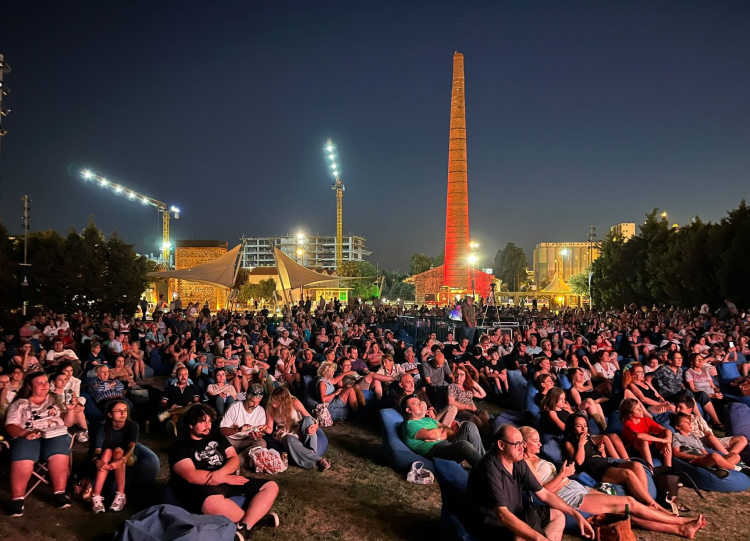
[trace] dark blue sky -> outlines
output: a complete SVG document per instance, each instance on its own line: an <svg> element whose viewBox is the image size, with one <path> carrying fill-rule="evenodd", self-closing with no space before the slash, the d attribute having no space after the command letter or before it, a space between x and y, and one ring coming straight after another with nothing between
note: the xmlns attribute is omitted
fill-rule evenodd
<svg viewBox="0 0 750 541"><path fill-rule="evenodd" d="M407 269L410 254L421 251L436 255L443 250L452 59L455 50L465 53L471 236L481 243L482 266L488 265L497 249L514 240L529 252L537 242L583 241L591 224L601 236L617 221L640 221L653 206L668 210L671 222L685 223L695 215L716 221L748 195L750 163L750 2L437 2L371 2L4 2L0 26L0 50L14 69L5 82L14 90L5 103L12 109L2 147L0 212L12 230L18 231L20 198L26 192L33 198L33 229L84 227L90 213L107 234L116 229L141 251L156 252L160 240L157 213L68 175L67 166L74 162L183 210L181 220L172 222L173 238L216 238L236 243L241 234L263 236L303 230L325 234L335 233L335 199L322 148L328 136L336 142L345 186L344 229L366 237L375 263Z"/></svg>

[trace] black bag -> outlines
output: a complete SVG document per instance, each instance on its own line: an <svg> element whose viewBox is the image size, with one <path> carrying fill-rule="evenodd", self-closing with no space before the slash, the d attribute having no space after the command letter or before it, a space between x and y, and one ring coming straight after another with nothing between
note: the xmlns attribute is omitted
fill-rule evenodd
<svg viewBox="0 0 750 541"><path fill-rule="evenodd" d="M687 473L679 471L672 467L664 466L660 466L653 469L653 479L657 492L656 502L666 509L671 511L678 516L680 511L687 512L686 508L680 506L678 499L679 487L681 482L683 487L693 488L701 499L705 499L703 495L692 478Z"/></svg>

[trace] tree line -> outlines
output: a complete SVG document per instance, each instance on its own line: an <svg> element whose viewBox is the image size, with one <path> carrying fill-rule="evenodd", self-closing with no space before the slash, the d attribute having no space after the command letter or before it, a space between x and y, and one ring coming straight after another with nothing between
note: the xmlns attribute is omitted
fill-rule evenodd
<svg viewBox="0 0 750 541"><path fill-rule="evenodd" d="M133 245L126 243L115 230L107 239L90 218L88 225L80 233L71 228L65 237L52 230L30 233L28 237L27 268L27 286L22 287L23 239L19 237L10 237L6 228L0 222L0 238L2 258L0 262L0 308L4 319L19 319L25 295L31 313L35 313L33 306L68 314L81 310L90 313L118 313L121 309L127 314L135 313L138 302L148 283L147 273L155 269L156 265L145 257L136 255Z"/></svg>
<svg viewBox="0 0 750 541"><path fill-rule="evenodd" d="M683 307L698 306L707 303L714 307L728 298L739 306L750 306L750 210L743 199L738 208L728 212L727 216L717 223L704 223L697 216L688 224L678 228L670 227L666 219L658 216L658 208L648 214L639 234L627 240L610 234L600 243L600 256L592 265L593 280L592 291L594 306L600 308L620 307L634 303L639 306L668 305Z"/></svg>

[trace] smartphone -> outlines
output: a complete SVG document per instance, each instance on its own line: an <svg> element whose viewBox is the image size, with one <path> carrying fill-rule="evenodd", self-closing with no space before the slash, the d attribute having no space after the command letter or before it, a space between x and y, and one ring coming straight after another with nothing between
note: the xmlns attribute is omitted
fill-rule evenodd
<svg viewBox="0 0 750 541"><path fill-rule="evenodd" d="M734 344L731 340L729 343L729 348L734 348Z"/></svg>

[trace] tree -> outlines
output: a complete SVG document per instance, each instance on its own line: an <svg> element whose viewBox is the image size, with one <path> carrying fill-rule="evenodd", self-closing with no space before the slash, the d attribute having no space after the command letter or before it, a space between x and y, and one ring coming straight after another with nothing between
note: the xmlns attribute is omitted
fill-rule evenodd
<svg viewBox="0 0 750 541"><path fill-rule="evenodd" d="M118 312L122 309L127 314L133 314L148 283L147 273L155 269L155 265L144 257L135 254L134 245L126 244L115 231L107 240L91 219L85 229L79 233L71 228L66 238L51 230L29 234L28 243L28 285L25 289L30 306L43 308L67 314L80 310L89 313ZM3 278L1 283L0 308L5 313L18 310L21 304L19 265L23 260L22 242L9 243L6 229L1 229L3 248Z"/></svg>
<svg viewBox="0 0 750 541"><path fill-rule="evenodd" d="M519 291L522 284L526 282L528 264L524 250L513 243L509 241L504 249L498 251L494 259L494 268L495 276L503 281L511 291Z"/></svg>
<svg viewBox="0 0 750 541"><path fill-rule="evenodd" d="M398 282L394 282L387 293L389 299L392 302L398 299L407 300L415 300L415 285L410 283L400 281ZM385 297L386 291L384 290L383 294Z"/></svg>
<svg viewBox="0 0 750 541"><path fill-rule="evenodd" d="M238 298L239 302L246 302L257 299L258 300L273 301L276 291L276 282L273 278L269 278L255 283L245 283L241 288Z"/></svg>
<svg viewBox="0 0 750 541"><path fill-rule="evenodd" d="M426 254L422 253L418 253L411 256L410 270L410 274L413 275L419 274L428 270L433 267L433 261L432 257Z"/></svg>
<svg viewBox="0 0 750 541"><path fill-rule="evenodd" d="M583 272L570 276L568 280L568 284L575 295L583 296L588 298L589 294L589 273L592 267L588 266Z"/></svg>

